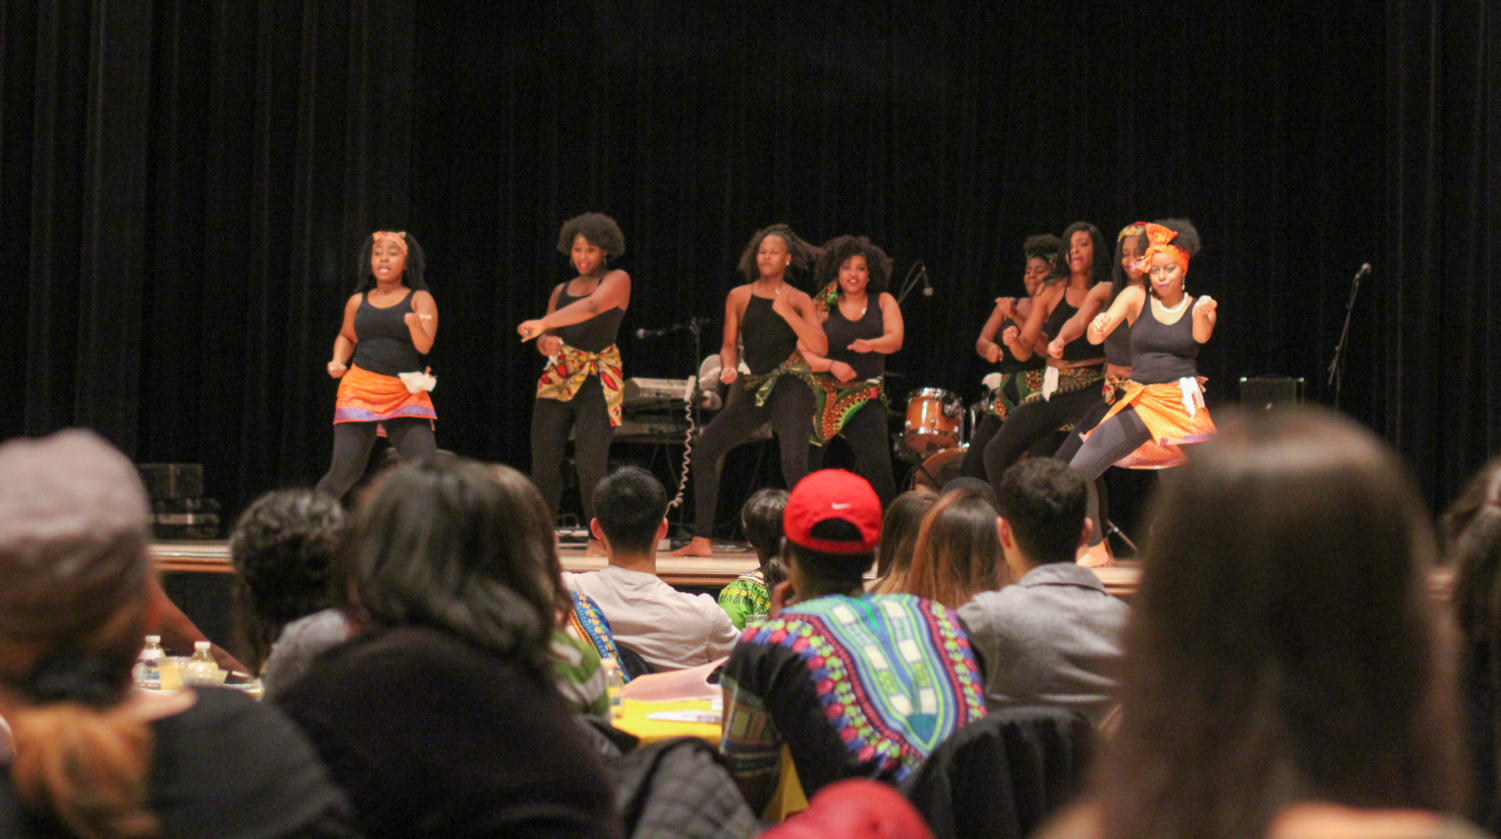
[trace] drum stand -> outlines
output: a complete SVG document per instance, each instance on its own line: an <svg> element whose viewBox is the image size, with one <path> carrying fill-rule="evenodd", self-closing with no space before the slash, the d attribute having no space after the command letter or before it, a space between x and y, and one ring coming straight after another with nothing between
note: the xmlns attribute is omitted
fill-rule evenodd
<svg viewBox="0 0 1501 839"><path fill-rule="evenodd" d="M1106 517L1103 529L1104 533L1103 538L1108 542L1111 536L1115 536L1130 549L1132 556L1137 556L1141 552L1135 542L1110 519Z"/></svg>

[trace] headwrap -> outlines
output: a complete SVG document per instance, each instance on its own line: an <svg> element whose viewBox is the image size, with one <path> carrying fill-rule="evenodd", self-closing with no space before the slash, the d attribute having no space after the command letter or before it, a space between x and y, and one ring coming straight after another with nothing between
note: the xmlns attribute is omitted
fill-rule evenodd
<svg viewBox="0 0 1501 839"><path fill-rule="evenodd" d="M34 639L62 638L93 630L134 599L143 599L151 561L146 550L149 516L146 495L136 468L118 451L90 430L67 430L38 440L17 439L0 446L0 547L0 635Z"/></svg>
<svg viewBox="0 0 1501 839"><path fill-rule="evenodd" d="M383 231L377 231L372 234L372 246L380 243L384 241L388 241L397 245L403 256L407 255L409 251L408 245L405 239L406 235L405 231L397 231L393 232Z"/></svg>
<svg viewBox="0 0 1501 839"><path fill-rule="evenodd" d="M1123 241L1126 237L1144 234L1147 223L1138 221L1130 224L1122 228L1117 237L1117 242Z"/></svg>
<svg viewBox="0 0 1501 839"><path fill-rule="evenodd" d="M1168 253L1186 275L1190 257L1189 252L1171 243L1179 234L1170 228L1153 223L1146 223L1145 230L1149 244L1138 263L1142 270L1149 268L1152 257L1157 253Z"/></svg>

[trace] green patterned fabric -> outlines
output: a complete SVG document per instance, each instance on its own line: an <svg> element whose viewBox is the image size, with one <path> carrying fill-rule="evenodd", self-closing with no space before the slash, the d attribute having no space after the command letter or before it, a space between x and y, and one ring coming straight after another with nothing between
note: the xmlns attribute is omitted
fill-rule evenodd
<svg viewBox="0 0 1501 839"><path fill-rule="evenodd" d="M726 613L736 628L743 631L748 617L756 615L767 615L770 605L770 598L764 575L760 569L743 574L722 589L718 598L718 604Z"/></svg>

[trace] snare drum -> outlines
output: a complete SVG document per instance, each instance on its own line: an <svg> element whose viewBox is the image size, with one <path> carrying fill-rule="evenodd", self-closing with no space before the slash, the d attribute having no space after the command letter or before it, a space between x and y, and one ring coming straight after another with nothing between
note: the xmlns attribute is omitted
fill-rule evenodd
<svg viewBox="0 0 1501 839"><path fill-rule="evenodd" d="M924 487L940 492L945 484L960 476L963 459L968 451L968 444L944 450L928 455L911 473L911 489Z"/></svg>
<svg viewBox="0 0 1501 839"><path fill-rule="evenodd" d="M959 444L964 410L961 398L956 394L940 388L923 388L908 393L906 415L902 438L903 446L923 457L938 450L953 448Z"/></svg>

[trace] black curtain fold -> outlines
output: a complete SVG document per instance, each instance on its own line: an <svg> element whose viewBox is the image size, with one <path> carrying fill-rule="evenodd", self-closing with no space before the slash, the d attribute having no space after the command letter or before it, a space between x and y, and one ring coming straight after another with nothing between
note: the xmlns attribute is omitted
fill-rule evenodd
<svg viewBox="0 0 1501 839"><path fill-rule="evenodd" d="M872 234L896 259L896 278L923 259L937 294L907 299L908 346L891 360L893 394L939 385L975 399L983 366L972 345L994 297L1020 291L1021 240L1087 218L1108 236L1136 218L1192 216L1205 238L1188 285L1221 300L1221 326L1201 359L1216 404L1235 400L1238 376L1274 373L1307 377L1311 398L1330 401L1325 379L1354 271L1374 264L1353 314L1341 408L1381 431L1409 457L1431 502L1438 504L1500 444L1494 278L1500 239L1501 27L1494 4L1388 0L1385 4L1201 3L1175 10L1165 30L1160 4L920 2L717 4L689 2L500 6L475 0L250 0L11 0L0 8L0 214L12 240L0 252L0 274L13 304L0 309L0 359L14 398L0 402L0 436L94 424L137 459L203 461L211 490L234 510L273 485L314 481L326 465L334 384L323 372L363 237L377 226L410 230L425 246L441 327L433 354L441 447L525 466L531 397L541 358L514 338L515 323L538 314L569 266L554 246L559 222L585 209L611 212L624 226L635 290L627 330L720 315L742 245L756 227L785 220L814 242L848 231ZM686 376L698 363L685 336L642 341L622 338L628 375Z"/></svg>

